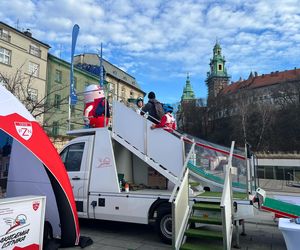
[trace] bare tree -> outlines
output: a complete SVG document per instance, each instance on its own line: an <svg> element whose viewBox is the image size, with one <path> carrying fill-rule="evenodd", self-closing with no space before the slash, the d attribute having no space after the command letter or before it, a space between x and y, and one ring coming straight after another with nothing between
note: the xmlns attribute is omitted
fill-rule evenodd
<svg viewBox="0 0 300 250"><path fill-rule="evenodd" d="M35 119L43 115L43 114L51 112L56 104L48 102L49 97L55 93L59 92L68 87L69 86L65 86L57 84L47 91L47 93L45 89L45 95L40 97L34 94L33 82L35 78L35 72L30 73L32 74L26 75L23 72L24 63L16 71L15 73L10 75L6 73L0 72L0 78L4 87L8 90L21 101L27 109L33 116ZM68 97L59 100L60 105L68 104Z"/></svg>

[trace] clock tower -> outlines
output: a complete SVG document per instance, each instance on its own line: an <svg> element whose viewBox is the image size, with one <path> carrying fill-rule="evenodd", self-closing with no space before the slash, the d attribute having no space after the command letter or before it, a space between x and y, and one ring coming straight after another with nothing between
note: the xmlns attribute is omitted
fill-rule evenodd
<svg viewBox="0 0 300 250"><path fill-rule="evenodd" d="M226 61L224 56L222 56L222 50L220 45L217 41L213 49L213 57L210 61L210 70L211 71L207 72L207 76L206 83L208 87L208 98L207 103L208 101L208 107L211 101L211 100L218 96L222 89L228 85L230 77L227 73L227 71L225 67L225 63Z"/></svg>

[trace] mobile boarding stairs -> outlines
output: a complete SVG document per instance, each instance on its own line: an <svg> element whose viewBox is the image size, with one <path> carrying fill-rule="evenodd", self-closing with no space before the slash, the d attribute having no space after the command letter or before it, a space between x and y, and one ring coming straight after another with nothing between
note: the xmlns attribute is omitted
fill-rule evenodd
<svg viewBox="0 0 300 250"><path fill-rule="evenodd" d="M221 231L217 233L209 233L209 231L202 232L202 237L222 239L222 249L230 249L231 245L232 231L234 220L233 214L232 183L232 168L231 164L232 158L236 156L233 152L233 145L230 152L224 150L214 149L228 156L228 163L225 167L225 174L224 178L214 178L213 174L197 170L190 160L191 156L195 154L195 146L205 147L201 143L197 143L177 133L169 133L162 129L150 129L152 123L144 117L138 114L131 108L118 101L113 100L113 109L111 137L116 141L169 180L168 190L173 191L169 201L172 203L173 225L173 245L174 249L190 249L191 243L181 244L186 242L188 237L192 238L196 235L201 237L200 229L197 233L188 227L191 223L191 217L194 216L193 210L204 210L197 197L190 192L188 180L189 172L193 173L194 178L205 179L223 189L223 193L221 199L221 203L219 198L212 203L208 202L204 203L207 209L221 214L216 220L206 220L205 223L215 224L221 226ZM194 218L196 223L202 223L201 219ZM245 191L244 187L238 187L239 190ZM208 150L212 150L212 146L207 146Z"/></svg>

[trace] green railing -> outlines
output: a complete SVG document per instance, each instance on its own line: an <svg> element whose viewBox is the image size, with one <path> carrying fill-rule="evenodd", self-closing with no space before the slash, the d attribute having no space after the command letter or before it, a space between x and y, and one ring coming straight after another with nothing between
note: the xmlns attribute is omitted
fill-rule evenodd
<svg viewBox="0 0 300 250"><path fill-rule="evenodd" d="M300 206L282 201L279 200L266 197L264 201L263 206L270 208L274 210L277 210L285 213L288 214L300 217Z"/></svg>
<svg viewBox="0 0 300 250"><path fill-rule="evenodd" d="M194 165L190 162L188 164L188 168L195 173L209 180L217 183L220 184L224 185L224 179L220 177L207 172L202 168ZM244 189L246 190L246 184L238 182L232 182L232 186L235 188Z"/></svg>

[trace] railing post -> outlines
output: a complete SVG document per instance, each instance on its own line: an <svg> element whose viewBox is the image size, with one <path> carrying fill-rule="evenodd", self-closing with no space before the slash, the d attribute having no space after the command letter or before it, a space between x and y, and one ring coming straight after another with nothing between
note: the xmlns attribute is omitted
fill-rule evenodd
<svg viewBox="0 0 300 250"><path fill-rule="evenodd" d="M146 157L148 154L148 132L147 123L147 119L143 119L144 121L144 146L145 151L144 153Z"/></svg>
<svg viewBox="0 0 300 250"><path fill-rule="evenodd" d="M182 143L182 150L183 158L182 156L183 161L182 164L184 164L186 156L185 158L185 146L182 134L180 137L180 139Z"/></svg>

